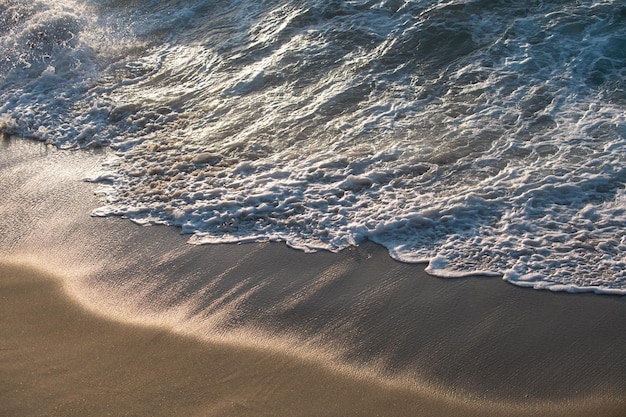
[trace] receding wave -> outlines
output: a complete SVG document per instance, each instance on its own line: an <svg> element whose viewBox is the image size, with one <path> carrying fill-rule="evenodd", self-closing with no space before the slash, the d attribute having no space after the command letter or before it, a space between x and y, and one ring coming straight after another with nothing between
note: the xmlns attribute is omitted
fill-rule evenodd
<svg viewBox="0 0 626 417"><path fill-rule="evenodd" d="M338 251L368 239L384 245L395 259L406 262L428 262L428 272L442 276L497 274L518 285L557 290L626 293L626 162L626 9L615 1L565 2L461 1L173 1L11 1L0 4L0 47L7 58L0 64L0 130L71 148L110 146L118 151L98 178L107 201L94 215L121 215L140 223L176 225L192 235L191 243L282 241L298 249Z"/></svg>

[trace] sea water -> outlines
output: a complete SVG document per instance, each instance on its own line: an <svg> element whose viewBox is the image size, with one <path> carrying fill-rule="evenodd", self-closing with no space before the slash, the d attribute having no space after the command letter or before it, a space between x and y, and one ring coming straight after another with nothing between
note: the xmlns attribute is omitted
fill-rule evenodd
<svg viewBox="0 0 626 417"><path fill-rule="evenodd" d="M0 131L73 149L111 146L116 154L91 181L100 182L104 205L94 210L94 216L120 215L142 224L165 224L180 227L193 243L280 241L304 251L339 251L367 240L382 244L398 262L428 262L427 271L437 276L500 275L513 284L541 289L626 294L626 8L621 1L389 0L385 1L283 0L4 0L0 2Z"/></svg>

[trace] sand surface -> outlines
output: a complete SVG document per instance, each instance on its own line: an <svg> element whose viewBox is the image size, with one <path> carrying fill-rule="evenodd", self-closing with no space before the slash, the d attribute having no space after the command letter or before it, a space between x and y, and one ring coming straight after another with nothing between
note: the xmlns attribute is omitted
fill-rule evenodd
<svg viewBox="0 0 626 417"><path fill-rule="evenodd" d="M623 297L542 292L514 287L496 278L437 279L424 273L423 266L400 264L390 259L384 249L369 243L345 252L305 254L276 243L236 245L192 246L172 227L139 227L122 218L90 218L90 212L103 202L92 185L80 180L98 171L106 153L65 152L21 140L5 138L0 142L0 191L5 198L0 208L0 323L0 416L41 415L151 415L420 416L515 416L626 416L626 301Z"/></svg>
<svg viewBox="0 0 626 417"><path fill-rule="evenodd" d="M1 395L0 416L307 416L320 415L353 416L403 414L408 410L441 410L446 404L421 398L406 390L392 389L330 372L314 364L296 360L280 353L240 348L225 345L205 343L176 335L164 329L127 325L107 320L88 313L64 294L58 281L43 272L21 265L3 265L0 269L0 329L4 336L0 343Z"/></svg>

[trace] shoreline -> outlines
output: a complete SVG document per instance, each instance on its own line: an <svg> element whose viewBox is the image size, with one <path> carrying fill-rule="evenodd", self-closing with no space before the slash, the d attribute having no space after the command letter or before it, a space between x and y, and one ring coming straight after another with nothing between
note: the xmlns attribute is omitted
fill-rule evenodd
<svg viewBox="0 0 626 417"><path fill-rule="evenodd" d="M423 265L402 264L392 260L384 248L370 242L337 254L322 252L306 254L277 243L194 246L175 229L162 226L142 227L120 218L93 218L88 215L99 203L94 186L80 180L98 168L104 155L59 151L40 144L12 139L0 152L1 190L6 197L0 209L0 270L6 270L7 261L49 272L61 280L66 295L89 311L89 317L126 327L127 336L136 332L135 324L148 325L179 340L188 335L197 340L199 351L227 345L226 354L242 351L276 359L279 352L288 352L289 370L304 366L318 380L343 380L332 388L342 411L318 411L306 415L367 415L367 409L390 407L381 393L395 392L397 402L405 405L393 415L415 415L416 410L430 410L427 415L559 416L592 415L620 416L626 409L626 338L621 325L626 319L626 298L608 295L555 293L516 287L497 278L481 277L442 279L427 275ZM294 380L285 380L275 387L277 395L287 396ZM301 410L316 399L310 394L298 394ZM261 387L275 380L270 370L257 380ZM357 401L365 401L369 406L357 414ZM281 415L281 411L268 405L268 415ZM173 382L162 376L155 378L164 386ZM242 397L257 388L248 386L240 391ZM72 391L58 393L60 398L72 396ZM402 397L412 385L411 396ZM199 410L196 415L212 415ZM72 304L67 297L62 305ZM364 398L358 392L370 392Z"/></svg>

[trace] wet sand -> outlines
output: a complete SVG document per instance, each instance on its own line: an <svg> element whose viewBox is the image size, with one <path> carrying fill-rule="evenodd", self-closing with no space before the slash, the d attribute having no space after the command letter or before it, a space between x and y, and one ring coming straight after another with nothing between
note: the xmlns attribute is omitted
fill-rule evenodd
<svg viewBox="0 0 626 417"><path fill-rule="evenodd" d="M26 265L4 263L0 268L0 331L4 336L0 343L1 395L0 416L281 416L392 416L569 415L619 416L622 410L618 402L596 398L575 403L547 406L517 407L432 397L411 389L387 385L334 372L317 363L298 359L277 351L250 349L224 344L203 342L175 334L163 328L130 325L105 319L89 313L64 293L59 278Z"/></svg>
<svg viewBox="0 0 626 417"><path fill-rule="evenodd" d="M0 367L2 374L0 381L0 415L7 416L300 416L327 415L345 416L404 415L407 410L438 411L446 404L417 397L407 390L391 389L331 372L314 364L296 360L281 353L240 348L214 343L206 343L173 334L165 329L135 326L110 321L88 313L63 293L60 283L52 276L26 266L5 264L0 267L0 332L3 336L0 346Z"/></svg>
<svg viewBox="0 0 626 417"><path fill-rule="evenodd" d="M38 144L4 138L0 148L0 191L5 198L0 208L0 287L2 334L0 350L0 416L29 415L199 415L346 416L350 415L463 416L626 416L626 303L623 297L542 292L514 287L496 278L437 279L424 273L423 266L395 263L380 246L369 243L342 253L303 254L276 243L236 245L192 246L172 227L139 227L121 218L92 218L88 214L102 202L91 185L80 180L96 171L105 155L58 151Z"/></svg>

